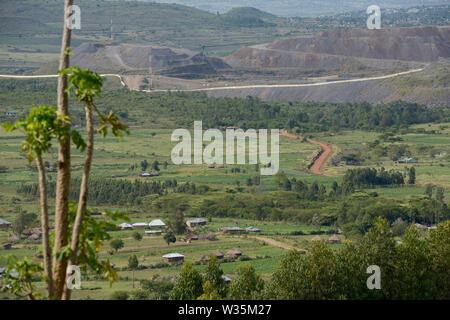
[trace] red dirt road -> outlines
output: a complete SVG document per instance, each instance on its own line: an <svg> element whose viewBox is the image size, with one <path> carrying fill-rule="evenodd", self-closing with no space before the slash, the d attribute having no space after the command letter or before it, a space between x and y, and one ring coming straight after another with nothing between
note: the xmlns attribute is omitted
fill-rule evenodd
<svg viewBox="0 0 450 320"><path fill-rule="evenodd" d="M322 169L328 159L333 153L333 148L329 145L316 141L315 140L307 139L307 141L313 144L315 144L321 147L322 151L322 152L318 159L316 159L312 165L309 170L313 173L328 176L333 176L332 174L326 173L322 171ZM288 137L294 139L299 139L299 137L295 135L285 132L287 131L281 130L280 135Z"/></svg>

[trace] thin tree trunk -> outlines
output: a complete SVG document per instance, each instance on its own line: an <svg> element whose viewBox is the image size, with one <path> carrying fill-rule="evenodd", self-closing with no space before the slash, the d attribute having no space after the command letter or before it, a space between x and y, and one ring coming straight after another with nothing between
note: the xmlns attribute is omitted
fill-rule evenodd
<svg viewBox="0 0 450 320"><path fill-rule="evenodd" d="M45 170L42 158L39 154L36 159L39 177L40 196L41 210L41 217L42 239L43 252L44 266L44 273L48 279L46 279L48 296L50 299L54 294L53 289L52 266L52 257L49 240L49 222L48 213L47 190L47 186Z"/></svg>
<svg viewBox="0 0 450 320"><path fill-rule="evenodd" d="M59 250L68 244L68 224L69 190L71 174L70 169L70 137L66 136L61 138L59 143L58 158L58 174L56 190L55 221L55 228L54 259L53 264L54 268L53 275L55 297L61 300L66 280L67 265L68 257L63 257L59 260L56 259L56 255ZM70 48L71 36L71 30L67 27L67 22L70 17L69 7L73 4L73 0L65 0L64 11L64 25L62 42L59 65L59 71L69 67L69 60L68 49ZM68 95L65 91L67 88L67 76L62 74L58 79L57 100L58 98L58 111L61 115L68 116Z"/></svg>
<svg viewBox="0 0 450 320"><path fill-rule="evenodd" d="M70 259L70 264L75 265L79 243L80 233L85 211L87 206L88 192L88 181L92 163L94 147L94 131L92 106L90 102L86 102L85 109L86 116L87 144L84 168L80 189L80 193L76 216L72 234L71 247L72 255ZM70 300L71 290L66 287L64 288L63 300Z"/></svg>

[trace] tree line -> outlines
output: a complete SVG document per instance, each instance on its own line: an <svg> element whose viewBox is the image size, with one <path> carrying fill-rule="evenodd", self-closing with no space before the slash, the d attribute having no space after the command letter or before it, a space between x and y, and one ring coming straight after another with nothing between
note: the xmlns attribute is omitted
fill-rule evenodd
<svg viewBox="0 0 450 320"><path fill-rule="evenodd" d="M187 182L179 184L176 179L151 181L150 182L137 180L131 181L123 179L104 179L94 178L89 180L89 188L88 201L97 205L119 205L134 204L138 205L142 204L142 198L146 196L154 194L161 195L166 195L170 192L179 193L198 194L202 194L208 191L210 187L202 185L198 186L194 183ZM39 184L35 183L24 183L19 186L16 191L27 196L31 196L36 197L40 195ZM75 178L70 181L70 188L69 199L76 202L79 197L79 187L81 184L81 179ZM49 182L47 189L48 195L53 198L56 194L56 182Z"/></svg>

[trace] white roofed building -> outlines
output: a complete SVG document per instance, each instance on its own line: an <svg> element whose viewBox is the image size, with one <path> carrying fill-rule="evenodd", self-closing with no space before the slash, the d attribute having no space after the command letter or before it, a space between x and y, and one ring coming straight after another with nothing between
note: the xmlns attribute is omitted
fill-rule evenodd
<svg viewBox="0 0 450 320"><path fill-rule="evenodd" d="M163 259L167 262L171 263L173 262L184 261L184 255L177 253L170 253L165 255L164 254Z"/></svg>
<svg viewBox="0 0 450 320"><path fill-rule="evenodd" d="M163 221L159 219L156 219L154 220L149 223L149 227L152 229L158 228L157 229L165 228L166 226L166 225Z"/></svg>
<svg viewBox="0 0 450 320"><path fill-rule="evenodd" d="M133 229L143 229L148 228L149 224L147 223L141 222L136 223L132 224Z"/></svg>

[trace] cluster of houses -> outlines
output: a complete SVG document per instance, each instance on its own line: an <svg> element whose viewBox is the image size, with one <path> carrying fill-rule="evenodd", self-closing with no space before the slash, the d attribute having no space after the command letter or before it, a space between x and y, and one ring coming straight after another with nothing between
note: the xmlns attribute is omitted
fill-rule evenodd
<svg viewBox="0 0 450 320"><path fill-rule="evenodd" d="M168 263L172 263L183 262L185 256L179 253L170 253L168 254L167 254L162 257L164 261ZM226 256L220 250L216 250L208 254L203 256L198 260L201 262L205 262L209 261L210 257L214 254L218 259L222 259ZM227 258L230 259L236 259L242 256L242 251L237 248L233 248L227 252Z"/></svg>
<svg viewBox="0 0 450 320"><path fill-rule="evenodd" d="M201 262L205 262L209 261L210 257L213 255L215 255L218 259L222 259L226 256L219 250L215 250L209 254L202 256L199 261ZM236 259L242 256L242 251L236 248L233 248L227 252L227 258L230 259Z"/></svg>
<svg viewBox="0 0 450 320"><path fill-rule="evenodd" d="M155 219L149 223L145 222L138 222L131 224L127 223L123 223L117 226L122 230L131 230L148 229L153 229L151 230L145 230L145 234L150 236L155 235L161 235L166 227L166 225L163 221L159 219Z"/></svg>

